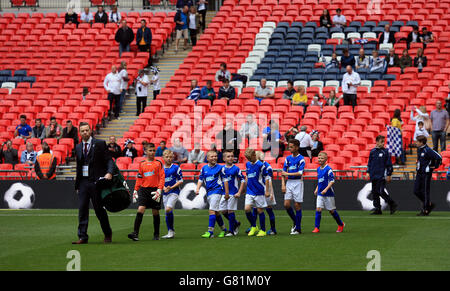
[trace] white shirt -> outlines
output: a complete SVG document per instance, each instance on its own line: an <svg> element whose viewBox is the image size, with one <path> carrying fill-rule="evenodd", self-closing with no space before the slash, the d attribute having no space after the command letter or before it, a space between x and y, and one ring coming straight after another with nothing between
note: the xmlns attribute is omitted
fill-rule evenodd
<svg viewBox="0 0 450 291"><path fill-rule="evenodd" d="M127 78L128 76L127 70L123 69L119 72L119 75L121 79L121 90L126 90L128 86L128 82L123 80L123 78Z"/></svg>
<svg viewBox="0 0 450 291"><path fill-rule="evenodd" d="M413 31L412 33L412 42L417 42L418 34L415 34Z"/></svg>
<svg viewBox="0 0 450 291"><path fill-rule="evenodd" d="M94 17L92 13L90 12L87 14L83 11L81 14L80 18L81 22L90 22L94 20Z"/></svg>
<svg viewBox="0 0 450 291"><path fill-rule="evenodd" d="M87 153L89 153L91 147L92 141L92 137L90 137L87 142L83 141L82 142L82 153L84 156L85 152L85 144L87 144Z"/></svg>
<svg viewBox="0 0 450 291"><path fill-rule="evenodd" d="M428 131L426 130L424 126L423 125L422 129L421 129L417 127L414 134L413 140L416 141L417 136L423 136L428 137L429 135Z"/></svg>
<svg viewBox="0 0 450 291"><path fill-rule="evenodd" d="M160 75L154 75L152 76L153 86L153 90L156 91L161 89L160 85L159 76Z"/></svg>
<svg viewBox="0 0 450 291"><path fill-rule="evenodd" d="M340 16L336 15L334 15L333 20L333 24L334 22L335 26L339 27L343 26L339 23L346 23L346 19L344 15L341 14Z"/></svg>
<svg viewBox="0 0 450 291"><path fill-rule="evenodd" d="M353 71L351 75L347 73L344 74L342 82L342 89L343 93L348 94L356 94L357 92L357 86L361 81L359 74L357 72ZM352 83L352 86L348 86L348 83Z"/></svg>
<svg viewBox="0 0 450 291"><path fill-rule="evenodd" d="M116 13L110 12L109 17L109 22L118 23L120 23L121 19L121 16L119 12Z"/></svg>
<svg viewBox="0 0 450 291"><path fill-rule="evenodd" d="M117 72L115 73L110 72L105 78L104 83L104 87L106 91L113 93L111 94L120 95L121 93L121 83L122 83L120 75Z"/></svg>
<svg viewBox="0 0 450 291"><path fill-rule="evenodd" d="M189 28L192 29L196 29L196 20L195 22L196 15L194 14L189 14Z"/></svg>
<svg viewBox="0 0 450 291"><path fill-rule="evenodd" d="M310 135L304 131L300 132L295 136L295 139L299 140L300 144L299 148L313 147L314 143Z"/></svg>
<svg viewBox="0 0 450 291"><path fill-rule="evenodd" d="M43 150L39 150L41 151L37 152L37 156L41 156L39 155L43 154ZM54 151L50 150L50 154L53 154L53 152Z"/></svg>
<svg viewBox="0 0 450 291"><path fill-rule="evenodd" d="M144 74L143 77L137 77L136 94L137 97L147 97L148 95L148 86L149 85L145 86L140 82L149 83L149 81L148 76Z"/></svg>
<svg viewBox="0 0 450 291"><path fill-rule="evenodd" d="M385 44L389 43L389 38L390 32L386 32L385 30L384 34L384 38L383 43Z"/></svg>

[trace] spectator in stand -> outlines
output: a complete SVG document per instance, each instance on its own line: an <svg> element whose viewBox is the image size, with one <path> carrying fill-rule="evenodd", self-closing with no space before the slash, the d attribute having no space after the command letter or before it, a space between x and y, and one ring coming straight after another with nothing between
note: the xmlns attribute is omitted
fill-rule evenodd
<svg viewBox="0 0 450 291"><path fill-rule="evenodd" d="M198 85L198 81L194 79L192 80L191 81L191 86L190 91L191 89L189 96L187 96L188 101L189 100L192 100L197 101L199 99L201 91Z"/></svg>
<svg viewBox="0 0 450 291"><path fill-rule="evenodd" d="M161 140L160 145L157 149L155 155L157 157L162 157L164 152L167 148L166 145L166 141L162 141Z"/></svg>
<svg viewBox="0 0 450 291"><path fill-rule="evenodd" d="M369 60L370 58L365 55L365 51L364 48L361 48L359 51L359 55L356 59L356 69L365 68L369 68Z"/></svg>
<svg viewBox="0 0 450 291"><path fill-rule="evenodd" d="M197 10L195 6L190 6L188 16L189 20L188 23L189 23L188 27L192 46L195 46L197 42L197 37L198 31L200 27L200 16L197 12Z"/></svg>
<svg viewBox="0 0 450 291"><path fill-rule="evenodd" d="M204 0L197 0L196 2L198 11L201 16L201 21L202 33L205 29L206 25L206 17L208 5L208 1Z"/></svg>
<svg viewBox="0 0 450 291"><path fill-rule="evenodd" d="M62 139L63 130L62 126L58 124L56 119L55 117L51 117L50 120L50 124L46 129L46 138L55 138L59 140L61 137Z"/></svg>
<svg viewBox="0 0 450 291"><path fill-rule="evenodd" d="M292 105L294 105L303 106L304 110L304 114L306 112L308 105L307 106L308 101L308 97L306 93L305 88L304 86L297 86L297 91L293 96L292 101Z"/></svg>
<svg viewBox="0 0 450 291"><path fill-rule="evenodd" d="M90 95L89 88L87 87L83 87L82 96L82 100L86 100L86 98Z"/></svg>
<svg viewBox="0 0 450 291"><path fill-rule="evenodd" d="M327 71L332 68L336 68L339 69L341 65L338 59L337 58L337 54L334 52L333 51L330 61L326 63L325 70L326 71Z"/></svg>
<svg viewBox="0 0 450 291"><path fill-rule="evenodd" d="M178 51L178 47L179 41L183 36L184 40L184 50L188 49L187 48L188 36L188 20L189 22L188 13L189 9L187 5L184 5L182 9L177 11L175 17L174 16L174 21L176 24L175 31L176 29L176 39L175 46L176 44L175 53L179 52Z"/></svg>
<svg viewBox="0 0 450 291"><path fill-rule="evenodd" d="M372 73L373 72L384 72L384 68L385 62L384 58L381 58L377 50L373 50L372 52L372 56L370 59L369 71Z"/></svg>
<svg viewBox="0 0 450 291"><path fill-rule="evenodd" d="M295 136L299 133L298 126L299 125L294 125L296 126L291 127L284 135L286 141L290 141L290 140L295 138Z"/></svg>
<svg viewBox="0 0 450 291"><path fill-rule="evenodd" d="M392 120L391 118L391 122L390 126L398 128L402 133L402 128L403 122L401 118L401 113L400 109L395 109L393 116ZM401 165L405 165L405 157L403 149L403 139L401 135L401 153L400 157L395 157L396 163L396 164Z"/></svg>
<svg viewBox="0 0 450 291"><path fill-rule="evenodd" d="M141 26L138 30L137 28L136 37L136 45L137 45L140 52L148 52L149 54L149 58L148 60L147 67L152 65L151 48L152 37L152 33L150 28L146 26L146 20L142 18L141 22Z"/></svg>
<svg viewBox="0 0 450 291"><path fill-rule="evenodd" d="M262 151L265 152L270 151L272 157L277 158L281 156L283 156L283 151L284 153L285 146L282 140L282 136L280 132L279 133L279 128L278 124L273 120L270 120L269 126L266 127L262 132L263 143L262 147Z"/></svg>
<svg viewBox="0 0 450 291"><path fill-rule="evenodd" d="M418 68L418 72L422 72L423 68L427 66L427 57L423 55L423 50L422 48L418 48L416 57L414 59L414 67L416 67Z"/></svg>
<svg viewBox="0 0 450 291"><path fill-rule="evenodd" d="M248 114L246 118L246 122L242 124L240 131L240 133L241 137L245 138L248 140L249 144L251 140L258 137L259 135L259 128L257 124L254 120L254 118L252 114Z"/></svg>
<svg viewBox="0 0 450 291"><path fill-rule="evenodd" d="M385 57L387 68L392 67L400 67L400 59L396 53L395 55L395 51L394 48L392 48L389 50L389 54Z"/></svg>
<svg viewBox="0 0 450 291"><path fill-rule="evenodd" d="M79 143L79 138L78 131L77 127L74 127L72 122L71 120L67 120L66 123L66 127L63 129L62 138L69 138L73 139L75 145Z"/></svg>
<svg viewBox="0 0 450 291"><path fill-rule="evenodd" d="M449 115L447 111L442 108L442 102L437 100L436 105L436 109L431 112L430 117L432 124L432 132L433 150L438 152L438 142L440 141L441 152L446 150L446 140L447 132L449 125Z"/></svg>
<svg viewBox="0 0 450 291"><path fill-rule="evenodd" d="M233 126L232 122L227 121L229 122L226 122L225 128L217 134L216 139L217 140L221 140L222 142L222 154L223 154L225 150L233 150L234 155L235 159L235 163L238 160L240 151L239 146L242 140L242 138L239 132L234 129Z"/></svg>
<svg viewBox="0 0 450 291"><path fill-rule="evenodd" d="M80 17L81 23L87 23L92 24L94 20L94 18L93 14L89 11L89 7L85 7L83 12L82 12Z"/></svg>
<svg viewBox="0 0 450 291"><path fill-rule="evenodd" d="M428 31L426 27L423 27L422 29L422 33L420 37L423 44L425 50L427 44L431 42L434 42L434 37L431 31Z"/></svg>
<svg viewBox="0 0 450 291"><path fill-rule="evenodd" d="M421 41L419 29L417 26L413 26L413 31L408 34L407 41L407 47L409 50L410 46L410 43L421 43Z"/></svg>
<svg viewBox="0 0 450 291"><path fill-rule="evenodd" d="M222 84L223 82L223 86L220 88L219 89L218 95L218 99L224 99L228 101L229 104L229 100L235 99L236 92L234 87L230 86L230 81L227 79L223 79Z"/></svg>
<svg viewBox="0 0 450 291"><path fill-rule="evenodd" d="M110 24L111 23L116 23L119 27L121 20L121 15L118 11L117 6L114 5L112 8L112 11L110 13L108 19Z"/></svg>
<svg viewBox="0 0 450 291"><path fill-rule="evenodd" d="M115 159L122 156L122 150L120 146L116 143L116 139L115 136L110 136L109 138L109 142L107 146L107 147L110 152L111 157Z"/></svg>
<svg viewBox="0 0 450 291"><path fill-rule="evenodd" d="M103 6L98 6L98 10L94 17L94 22L97 23L103 23L105 26L108 22L108 16L103 10Z"/></svg>
<svg viewBox="0 0 450 291"><path fill-rule="evenodd" d="M305 126L301 126L300 131L295 137L295 139L299 140L300 143L299 152L302 156L311 158L311 151L312 147L314 144L310 134L306 133L307 127Z"/></svg>
<svg viewBox="0 0 450 291"><path fill-rule="evenodd" d="M333 19L333 23L335 27L337 27L342 28L346 26L347 21L345 16L341 14L341 9L339 8L337 9L336 10L336 15L334 15Z"/></svg>
<svg viewBox="0 0 450 291"><path fill-rule="evenodd" d="M37 157L38 157L44 153L44 150L48 148L51 155L52 153L53 155L53 152L50 148L50 147L46 141L43 141L41 145L41 150L37 152Z"/></svg>
<svg viewBox="0 0 450 291"><path fill-rule="evenodd" d="M311 139L312 137L313 144L311 148L311 156L314 157L318 157L318 154L324 149L323 144L319 139L319 132L317 131L313 131L311 134Z"/></svg>
<svg viewBox="0 0 450 291"><path fill-rule="evenodd" d="M313 97L312 101L311 102L310 106L319 106L322 110L323 104L323 103L324 102L320 101L320 98L319 94L315 94Z"/></svg>
<svg viewBox="0 0 450 291"><path fill-rule="evenodd" d="M175 138L173 146L170 149L174 154L175 155L174 162L178 164L185 163L188 161L189 154L186 148L184 148L182 143L180 139L179 138Z"/></svg>
<svg viewBox="0 0 450 291"><path fill-rule="evenodd" d="M132 161L138 156L137 149L134 147L135 143L133 140L129 139L127 139L124 144L124 148L122 154L123 157L130 157Z"/></svg>
<svg viewBox="0 0 450 291"><path fill-rule="evenodd" d="M346 67L347 73L344 74L342 82L342 88L344 101L344 105L353 105L353 111L356 105L357 107L357 87L360 85L361 81L360 77L358 73L353 71L352 66L349 65Z"/></svg>
<svg viewBox="0 0 450 291"><path fill-rule="evenodd" d="M210 80L206 81L206 86L205 86L201 89L200 98L201 99L207 99L211 101L211 105L213 104L213 100L217 97L216 96L213 86L212 88L212 82L213 81Z"/></svg>
<svg viewBox="0 0 450 291"><path fill-rule="evenodd" d="M35 125L32 130L32 138L37 138L41 139L41 140L45 138L45 127L42 123L42 120L39 118L35 120Z"/></svg>
<svg viewBox="0 0 450 291"><path fill-rule="evenodd" d="M35 170L37 177L41 180L50 180L55 179L56 175L57 160L53 155L48 144L44 141L42 144L42 153L37 156L35 165Z"/></svg>
<svg viewBox="0 0 450 291"><path fill-rule="evenodd" d="M341 68L345 68L348 66L352 66L350 67L355 68L355 60L354 56L350 55L349 50L346 48L344 48L343 51L343 56L341 56Z"/></svg>
<svg viewBox="0 0 450 291"><path fill-rule="evenodd" d="M339 103L340 101L343 97L342 95L339 97L336 96L336 92L335 90L331 90L329 94L328 100L327 98L326 101L326 105L330 106L334 106L339 107Z"/></svg>
<svg viewBox="0 0 450 291"><path fill-rule="evenodd" d="M130 50L130 45L134 39L134 33L132 29L128 27L126 20L122 20L122 26L118 29L115 36L115 41L120 44L119 45L119 57L121 57L122 53L125 52L129 52Z"/></svg>
<svg viewBox="0 0 450 291"><path fill-rule="evenodd" d="M329 29L331 28L332 24L331 18L328 10L326 9L324 9L322 15L320 17L320 25L321 27L325 27Z"/></svg>
<svg viewBox="0 0 450 291"><path fill-rule="evenodd" d="M26 122L26 115L20 115L20 124L16 126L15 132L14 133L14 137L16 138L20 138L25 140L32 137L32 129Z"/></svg>
<svg viewBox="0 0 450 291"><path fill-rule="evenodd" d="M273 88L268 87L266 86L267 80L265 79L261 79L260 84L260 85L255 91L254 95L255 99L259 101L260 102L264 99L274 98L275 95L274 94Z"/></svg>
<svg viewBox="0 0 450 291"><path fill-rule="evenodd" d="M290 79L287 83L287 89L284 91L283 98L284 99L292 100L293 97L296 92L296 91L293 86L293 83Z"/></svg>
<svg viewBox="0 0 450 291"><path fill-rule="evenodd" d="M108 113L110 121L112 118L113 104L115 104L114 111L114 117L119 119L120 105L120 101L121 87L122 81L119 74L118 74L116 66L112 66L111 72L105 77L104 82L104 87L108 94L108 99L110 103L110 107Z"/></svg>
<svg viewBox="0 0 450 291"><path fill-rule="evenodd" d="M380 35L379 40L379 44L386 44L391 43L393 46L395 43L395 33L391 31L390 30L390 25L386 23L384 32L381 32Z"/></svg>
<svg viewBox="0 0 450 291"><path fill-rule="evenodd" d="M225 80L223 79L231 80L231 75L229 71L228 72L226 63L222 63L220 64L220 68L216 73L215 78L216 82L219 82Z"/></svg>
<svg viewBox="0 0 450 291"><path fill-rule="evenodd" d="M72 8L71 7L65 15L65 24L74 24L78 27L79 22L78 21L78 17L77 13L74 12Z"/></svg>
<svg viewBox="0 0 450 291"><path fill-rule="evenodd" d="M30 142L27 142L26 145L26 149L23 151L22 152L20 160L20 163L24 164L33 165L36 163L37 153L34 149L34 145Z"/></svg>
<svg viewBox="0 0 450 291"><path fill-rule="evenodd" d="M16 165L18 162L18 151L12 147L12 142L11 140L7 140L7 141L3 143L0 149L0 163ZM6 150L4 150L5 144L6 146Z"/></svg>
<svg viewBox="0 0 450 291"><path fill-rule="evenodd" d="M160 90L161 90L159 74L160 70L157 66L152 66L151 65L150 70L152 73L152 78L150 82L153 86L153 100L156 100L157 96L160 94Z"/></svg>
<svg viewBox="0 0 450 291"><path fill-rule="evenodd" d="M417 126L414 133L413 141L417 141L417 137L420 136L426 136L424 137L428 138L429 134L427 130L425 129L424 122L422 121L418 121Z"/></svg>
<svg viewBox="0 0 450 291"><path fill-rule="evenodd" d="M119 104L120 102L120 113L124 112L123 111L123 103L125 99L128 86L129 79L127 69L127 65L125 61L122 61L119 67L118 73L121 80L120 90L121 89L120 99Z"/></svg>
<svg viewBox="0 0 450 291"><path fill-rule="evenodd" d="M404 68L408 67L412 67L412 59L408 52L408 49L404 49L402 53L402 57L400 59L400 63L401 73L405 72L404 71Z"/></svg>
<svg viewBox="0 0 450 291"><path fill-rule="evenodd" d="M410 115L410 120L415 121L416 123L416 129L417 131L419 121L420 122L423 122L425 130L431 131L431 121L429 116L426 110L426 107L424 106L420 106L418 109L415 105L414 108L414 109L417 113L417 115L415 117L412 109Z"/></svg>
<svg viewBox="0 0 450 291"><path fill-rule="evenodd" d="M205 159L205 153L202 151L199 143L195 143L194 145L194 149L189 153L188 162L189 163L196 164L203 163L203 162Z"/></svg>
<svg viewBox="0 0 450 291"><path fill-rule="evenodd" d="M144 70L140 70L138 76L135 81L136 81L136 101L137 111L136 116L138 116L145 111L146 105L147 107L148 88L150 81L148 77L145 73Z"/></svg>

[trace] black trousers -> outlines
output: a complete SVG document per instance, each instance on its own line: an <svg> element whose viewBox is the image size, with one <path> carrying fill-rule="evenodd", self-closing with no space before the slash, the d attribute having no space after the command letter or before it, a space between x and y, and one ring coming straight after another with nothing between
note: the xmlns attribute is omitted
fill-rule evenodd
<svg viewBox="0 0 450 291"><path fill-rule="evenodd" d="M193 46L195 46L197 42L197 29L190 29L189 27L189 32L192 45Z"/></svg>
<svg viewBox="0 0 450 291"><path fill-rule="evenodd" d="M198 12L200 13L202 18L201 23L202 31L204 31L206 26L206 19L207 9L203 9L205 10L199 10Z"/></svg>
<svg viewBox="0 0 450 291"><path fill-rule="evenodd" d="M372 187L373 205L375 209L380 210L381 210L380 197L384 199L391 206L394 202L390 196L385 192L386 180L384 179L379 179L377 180L372 180Z"/></svg>
<svg viewBox="0 0 450 291"><path fill-rule="evenodd" d="M89 203L91 200L96 215L100 223L103 232L105 236L110 236L112 232L109 222L108 216L106 211L103 207L101 199L100 194L97 190L95 184L87 179L82 178L80 182L79 190L78 194L79 200L79 211L78 218L79 222L78 231L78 235L79 239L88 240L88 233L87 235L89 216Z"/></svg>
<svg viewBox="0 0 450 291"><path fill-rule="evenodd" d="M120 94L117 95L112 93L109 93L108 95L108 99L110 103L109 115L112 115L112 111L114 111L114 115L115 118L119 117L120 109ZM113 103L114 105L114 110L113 109Z"/></svg>
<svg viewBox="0 0 450 291"><path fill-rule="evenodd" d="M137 112L136 115L137 116L144 112L145 108L147 104L147 97L136 97Z"/></svg>
<svg viewBox="0 0 450 291"><path fill-rule="evenodd" d="M354 109L355 106L357 106L357 95L355 94L345 94L344 92L343 97L344 101L344 105L352 105L353 109Z"/></svg>
<svg viewBox="0 0 450 291"><path fill-rule="evenodd" d="M148 62L147 66L151 66L152 64L151 49L151 45L149 44L145 45L138 45L138 48L140 52L148 52L149 54Z"/></svg>
<svg viewBox="0 0 450 291"><path fill-rule="evenodd" d="M430 188L431 184L432 172L428 173L417 173L415 182L414 187L414 193L419 199L423 204L423 209L426 210L430 206L431 202L431 197Z"/></svg>

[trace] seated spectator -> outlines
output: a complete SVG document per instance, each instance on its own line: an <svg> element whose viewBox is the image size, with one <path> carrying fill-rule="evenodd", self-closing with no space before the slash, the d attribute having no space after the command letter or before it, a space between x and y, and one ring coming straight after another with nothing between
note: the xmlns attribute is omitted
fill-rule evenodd
<svg viewBox="0 0 450 291"><path fill-rule="evenodd" d="M74 12L72 8L71 7L65 15L65 24L75 24L78 28L78 17L77 13Z"/></svg>
<svg viewBox="0 0 450 291"><path fill-rule="evenodd" d="M291 127L284 135L286 141L288 141L295 138L295 136L299 133L298 126L298 125Z"/></svg>
<svg viewBox="0 0 450 291"><path fill-rule="evenodd" d="M117 23L115 24L120 25L121 19L121 15L117 10L117 6L113 6L108 18L109 23Z"/></svg>
<svg viewBox="0 0 450 291"><path fill-rule="evenodd" d="M297 86L297 91L294 95L292 99L292 105L304 106L304 112L306 112L307 108L308 99L307 95L305 91L305 87L303 86Z"/></svg>
<svg viewBox="0 0 450 291"><path fill-rule="evenodd" d="M366 56L364 48L361 48L359 51L359 55L356 59L356 69L364 68L368 68L369 66L369 57Z"/></svg>
<svg viewBox="0 0 450 291"><path fill-rule="evenodd" d="M395 33L391 31L390 30L390 25L386 23L384 32L381 32L380 35L379 40L379 44L389 44L387 43L395 44Z"/></svg>
<svg viewBox="0 0 450 291"><path fill-rule="evenodd" d="M417 123L418 125L415 130L414 134L413 141L416 141L418 136L424 136L428 138L429 134L427 130L425 129L424 122L422 121L420 121Z"/></svg>
<svg viewBox="0 0 450 291"><path fill-rule="evenodd" d="M1 145L0 152L0 163L16 165L18 162L18 151L12 147L12 142L13 141L9 140L5 142ZM4 150L5 144L6 146L6 150Z"/></svg>
<svg viewBox="0 0 450 291"><path fill-rule="evenodd" d="M34 150L34 146L31 142L27 142L26 145L26 149L23 151L22 152L20 160L20 163L24 164L33 165L35 164L37 156L37 152Z"/></svg>
<svg viewBox="0 0 450 291"><path fill-rule="evenodd" d="M216 95L213 87L212 86L212 82L213 81L209 80L207 81L206 82L206 86L204 86L201 90L199 99L208 99L212 102L210 103L213 104L213 102L216 97Z"/></svg>
<svg viewBox="0 0 450 291"><path fill-rule="evenodd" d="M124 148L122 154L123 157L129 157L133 160L132 161L138 156L137 150L134 146L135 142L133 140L129 139L127 139L124 144Z"/></svg>
<svg viewBox="0 0 450 291"><path fill-rule="evenodd" d="M32 129L26 122L26 115L20 115L20 124L16 126L15 132L14 133L14 137L23 139L25 140L32 137Z"/></svg>
<svg viewBox="0 0 450 291"><path fill-rule="evenodd" d="M45 133L46 138L57 138L58 140L62 137L63 131L63 130L62 126L58 124L55 117L51 117L50 120L50 124L46 129L46 135Z"/></svg>
<svg viewBox="0 0 450 291"><path fill-rule="evenodd" d="M331 90L329 94L329 96L326 100L326 105L330 106L334 106L339 107L339 103L343 96L338 97L336 96L336 92L333 90Z"/></svg>
<svg viewBox="0 0 450 291"><path fill-rule="evenodd" d="M404 68L408 67L412 67L412 59L408 52L408 49L404 49L402 53L402 57L400 59L400 66L402 74L404 72Z"/></svg>
<svg viewBox="0 0 450 291"><path fill-rule="evenodd" d="M63 138L72 138L74 141L74 145L78 144L79 142L78 128L74 127L71 120L67 120L66 124L66 128L63 129L62 139Z"/></svg>
<svg viewBox="0 0 450 291"><path fill-rule="evenodd" d="M391 67L400 67L400 59L396 53L395 55L395 51L394 48L391 48L389 51L389 53L385 59L386 59L386 63L388 68Z"/></svg>
<svg viewBox="0 0 450 291"><path fill-rule="evenodd" d="M410 46L410 43L421 43L420 33L419 32L419 28L416 26L414 26L413 29L413 31L408 34L407 41L407 47L409 50Z"/></svg>
<svg viewBox="0 0 450 291"><path fill-rule="evenodd" d="M32 130L32 138L38 138L42 140L43 139L46 137L46 132L45 127L42 123L41 119L39 118L35 120L35 125Z"/></svg>
<svg viewBox="0 0 450 291"><path fill-rule="evenodd" d="M163 156L163 152L167 149L166 145L166 141L162 141L161 140L160 145L157 149L155 155L157 157L161 157Z"/></svg>
<svg viewBox="0 0 450 291"><path fill-rule="evenodd" d="M223 86L219 89L218 95L218 99L224 99L228 101L234 99L235 99L236 91L235 93L235 88L230 85L230 81L227 79L223 79L222 84L223 82Z"/></svg>
<svg viewBox="0 0 450 291"><path fill-rule="evenodd" d="M336 15L334 15L333 19L333 23L335 27L337 27L342 28L346 26L347 21L345 16L341 14L341 9L339 8L337 9L336 10Z"/></svg>
<svg viewBox="0 0 450 291"><path fill-rule="evenodd" d="M123 52L129 52L130 50L130 46L134 39L134 34L133 30L129 27L128 26L126 20L123 20L121 25L116 32L115 36L115 40L119 45L119 57L121 56Z"/></svg>
<svg viewBox="0 0 450 291"><path fill-rule="evenodd" d="M220 68L216 73L215 78L216 82L219 82L225 80L223 79L231 80L231 75L230 73L227 69L227 67L226 63L222 63L220 64Z"/></svg>
<svg viewBox="0 0 450 291"><path fill-rule="evenodd" d="M323 144L319 139L319 132L317 131L313 131L311 134L311 138L313 142L313 144L311 148L311 156L313 157L317 157L320 152L324 150Z"/></svg>
<svg viewBox="0 0 450 291"><path fill-rule="evenodd" d="M424 49L420 48L417 50L417 54L415 58L414 59L414 67L417 67L419 72L422 72L422 69L427 66L427 57L423 55L423 50Z"/></svg>
<svg viewBox="0 0 450 291"><path fill-rule="evenodd" d="M239 151L239 146L242 140L240 133L233 128L233 123L231 122L226 122L225 128L217 134L216 139L217 140L221 140L222 142L222 155L225 150L233 150L235 161L236 162L239 157L240 149Z"/></svg>
<svg viewBox="0 0 450 291"><path fill-rule="evenodd" d="M283 98L284 99L292 100L293 97L296 92L293 86L293 82L289 80L287 83L287 89L284 91Z"/></svg>
<svg viewBox="0 0 450 291"><path fill-rule="evenodd" d="M323 103L324 102L320 101L320 97L319 94L315 94L315 96L314 96L312 101L311 102L310 106L319 106L322 110L323 104Z"/></svg>
<svg viewBox="0 0 450 291"><path fill-rule="evenodd" d="M272 157L277 158L283 155L285 145L282 141L282 136L280 132L279 131L279 127L277 123L273 120L270 120L269 126L265 128L262 132L263 143L262 147L262 151L265 152L270 151Z"/></svg>
<svg viewBox="0 0 450 291"><path fill-rule="evenodd" d="M174 163L180 164L182 163L186 163L188 160L189 153L188 152L183 146L181 141L179 138L175 138L173 146L169 149L174 153Z"/></svg>
<svg viewBox="0 0 450 291"><path fill-rule="evenodd" d="M339 69L341 64L337 58L337 54L334 52L333 51L330 61L326 63L325 70L326 71L327 71L332 68L336 68Z"/></svg>
<svg viewBox="0 0 450 291"><path fill-rule="evenodd" d="M197 101L199 99L201 91L198 85L198 81L194 79L194 80L191 81L191 86L190 91L191 89L189 96L188 95L187 99Z"/></svg>
<svg viewBox="0 0 450 291"><path fill-rule="evenodd" d="M120 146L116 143L116 139L115 136L110 136L109 138L109 142L107 146L109 151L112 158L117 159L117 158L122 156L122 150Z"/></svg>
<svg viewBox="0 0 450 291"><path fill-rule="evenodd" d="M322 15L320 17L320 26L322 27L331 28L332 24L331 18L328 10L326 9L324 9Z"/></svg>
<svg viewBox="0 0 450 291"><path fill-rule="evenodd" d="M346 48L344 48L343 51L343 55L341 58L341 68L345 68L348 66L352 66L350 67L355 68L355 58L351 55L350 54L348 49Z"/></svg>
<svg viewBox="0 0 450 291"><path fill-rule="evenodd" d="M42 144L42 148L41 152L43 152L37 156L35 165L35 170L36 174L40 181L41 180L51 180L56 178L56 174L57 160L53 155L48 144L44 141Z"/></svg>
<svg viewBox="0 0 450 291"><path fill-rule="evenodd" d="M189 154L188 163L198 164L203 162L205 159L205 153L201 150L199 142L194 144L194 148Z"/></svg>
<svg viewBox="0 0 450 291"><path fill-rule="evenodd" d="M82 12L80 17L81 23L88 23L92 24L94 20L94 18L93 14L89 11L89 7L85 7L83 12Z"/></svg>
<svg viewBox="0 0 450 291"><path fill-rule="evenodd" d="M261 79L260 84L260 85L255 91L254 95L255 99L261 102L261 100L265 99L274 98L274 92L272 88L266 86L267 80L265 79Z"/></svg>
<svg viewBox="0 0 450 291"><path fill-rule="evenodd" d="M378 51L373 49L372 56L370 59L370 63L369 68L370 72L383 72L384 70L384 63L385 65L384 59L380 57Z"/></svg>
<svg viewBox="0 0 450 291"><path fill-rule="evenodd" d="M245 138L248 140L249 144L251 140L258 137L259 135L259 129L258 125L254 120L254 118L252 114L248 114L246 117L246 122L241 125L240 133L241 137Z"/></svg>
<svg viewBox="0 0 450 291"><path fill-rule="evenodd" d="M431 43L429 42L434 42L434 37L431 31L428 31L426 27L423 27L422 29L422 33L420 37L422 42L424 46L424 48L426 48L426 44Z"/></svg>
<svg viewBox="0 0 450 291"><path fill-rule="evenodd" d="M98 6L98 10L94 17L94 22L97 23L103 23L105 26L108 22L108 15L103 11L103 7L102 6Z"/></svg>

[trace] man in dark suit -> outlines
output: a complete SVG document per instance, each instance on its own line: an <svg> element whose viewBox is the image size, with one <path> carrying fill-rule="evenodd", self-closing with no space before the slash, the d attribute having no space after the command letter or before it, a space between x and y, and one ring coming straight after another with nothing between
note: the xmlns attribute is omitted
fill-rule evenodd
<svg viewBox="0 0 450 291"><path fill-rule="evenodd" d="M396 41L395 38L395 32L390 31L390 26L391 25L387 24L385 26L385 31L380 33L379 44L386 43L392 43L392 45L394 45Z"/></svg>
<svg viewBox="0 0 450 291"><path fill-rule="evenodd" d="M79 240L72 243L75 244L84 244L88 242L88 237L87 232L89 216L89 201L92 200L94 210L105 236L104 243L111 243L112 237L112 232L106 211L103 207L100 193L96 188L95 182L100 178L104 178L110 180L112 179L113 163L105 141L95 139L91 135L91 129L88 123L81 122L79 128L80 133L82 140L76 147L76 157L77 165L75 186L79 199L79 221L78 234Z"/></svg>

